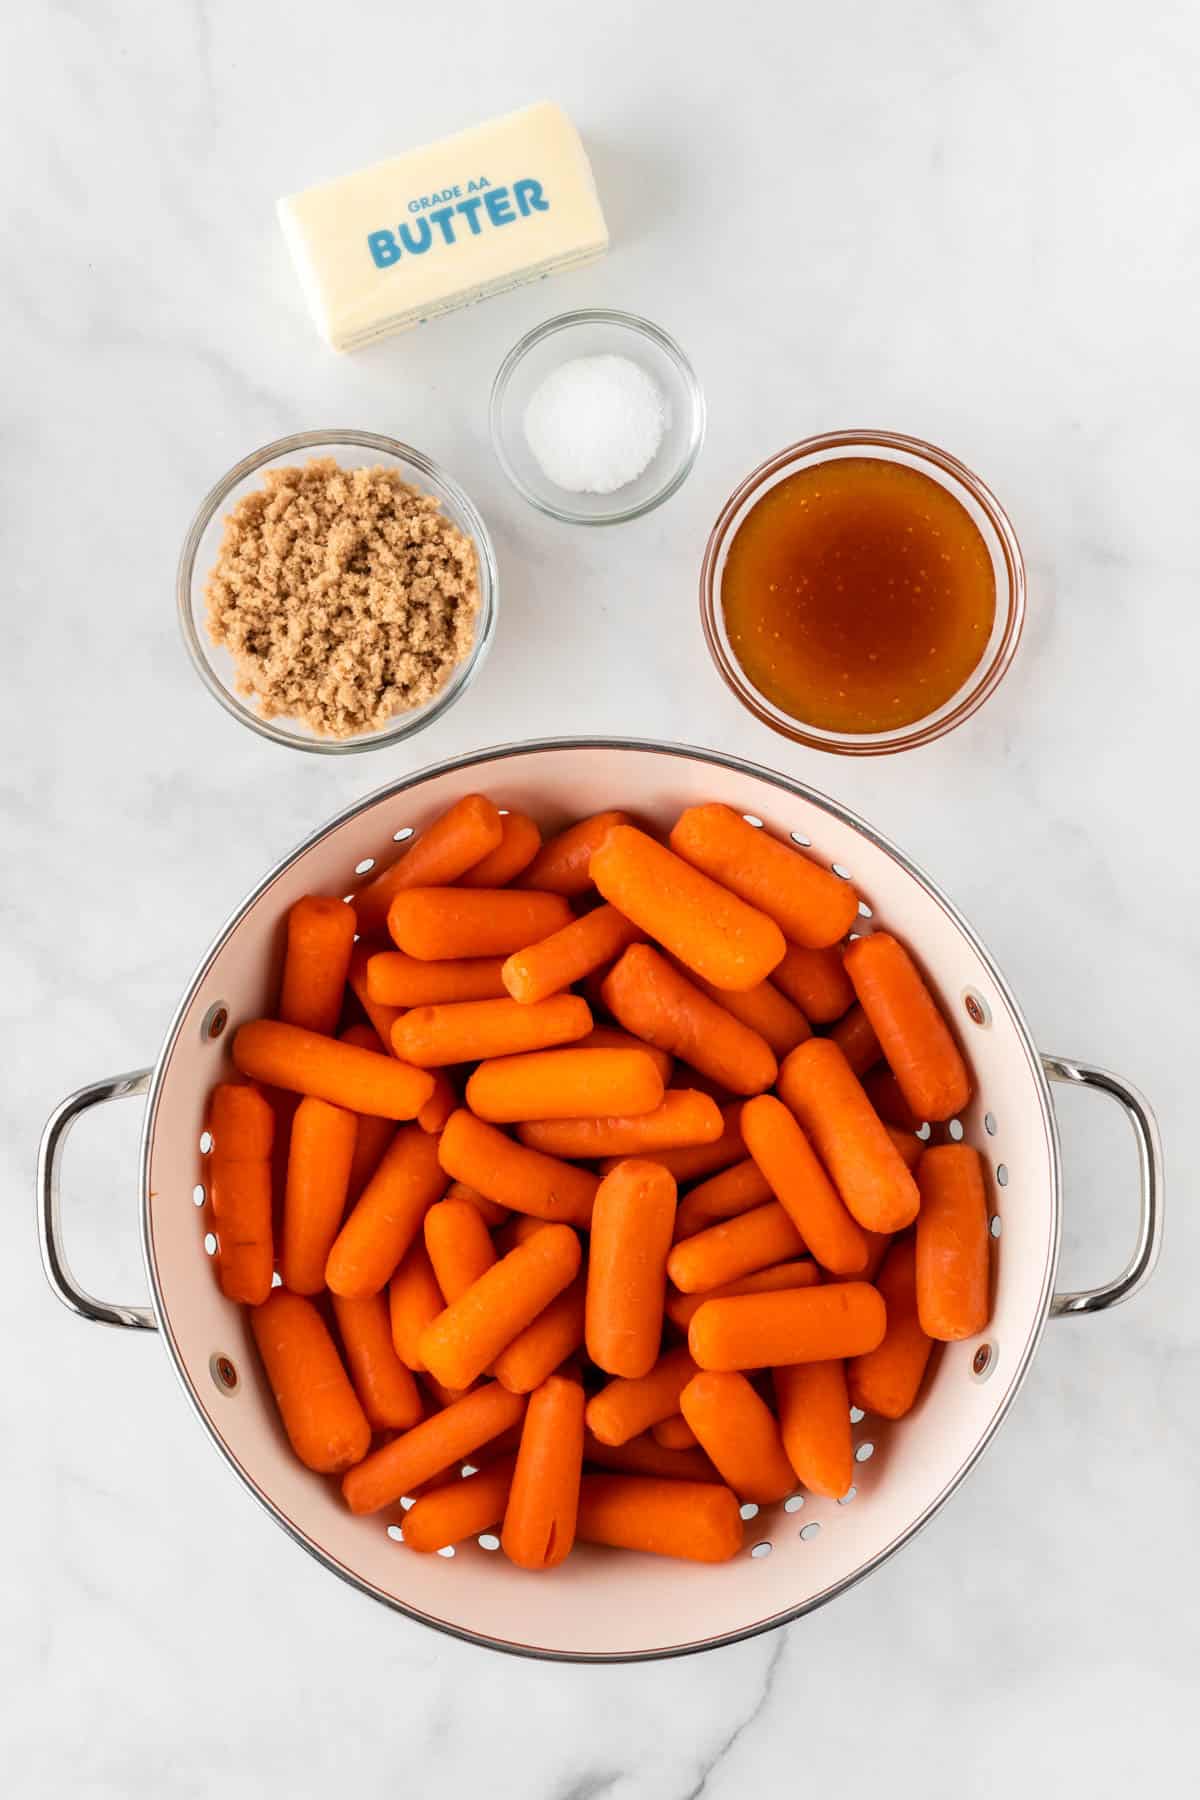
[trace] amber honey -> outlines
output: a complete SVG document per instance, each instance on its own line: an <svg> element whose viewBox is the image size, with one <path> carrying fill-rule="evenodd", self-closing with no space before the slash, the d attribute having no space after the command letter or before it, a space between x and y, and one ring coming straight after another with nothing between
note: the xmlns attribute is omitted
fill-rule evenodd
<svg viewBox="0 0 1200 1800"><path fill-rule="evenodd" d="M989 642L996 611L996 582L991 556L979 529L961 502L936 480L904 464L871 457L834 458L797 471L766 491L745 516L731 542L721 579L721 602L730 649L753 686L795 720L830 731L869 734L907 725L935 712L958 691L979 663Z"/></svg>

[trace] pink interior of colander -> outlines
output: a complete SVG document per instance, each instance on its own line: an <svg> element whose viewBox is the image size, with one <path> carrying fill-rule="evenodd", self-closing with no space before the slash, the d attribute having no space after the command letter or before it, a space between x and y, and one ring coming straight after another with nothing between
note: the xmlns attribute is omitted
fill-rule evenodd
<svg viewBox="0 0 1200 1800"><path fill-rule="evenodd" d="M230 1460L294 1533L351 1579L439 1625L504 1645L575 1656L639 1655L695 1646L753 1630L817 1601L863 1572L928 1514L994 1427L1022 1374L1044 1316L1056 1251L1057 1197L1054 1135L1030 1045L1005 995L963 929L906 868L858 827L751 771L664 750L588 743L489 756L376 799L326 832L271 882L220 944L191 994L168 1044L149 1114L147 1248L161 1319L193 1399ZM749 1519L744 1553L717 1569L583 1547L555 1572L535 1577L509 1566L490 1538L432 1558L409 1552L394 1535L403 1511L358 1520L343 1507L335 1485L307 1472L290 1453L253 1352L241 1310L221 1297L204 1244L210 1230L201 1142L207 1093L227 1073L230 1029L273 1005L281 920L291 903L305 892L347 893L367 858L388 859L396 833L425 825L459 795L476 790L534 815L548 831L603 807L624 807L666 827L686 804L716 799L808 847L811 855L851 877L870 910L861 928L887 927L914 946L970 1057L977 1092L960 1125L990 1167L995 1239L995 1314L983 1338L945 1347L916 1411L894 1427L869 1418L856 1423L857 1471L853 1493L837 1503L802 1493ZM231 1027L215 1041L206 1028L216 1006L227 1008ZM231 1393L223 1357L237 1373Z"/></svg>

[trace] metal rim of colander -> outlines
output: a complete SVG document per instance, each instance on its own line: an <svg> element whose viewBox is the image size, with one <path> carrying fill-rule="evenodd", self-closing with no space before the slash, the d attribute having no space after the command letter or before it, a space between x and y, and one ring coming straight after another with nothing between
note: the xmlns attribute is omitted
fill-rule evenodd
<svg viewBox="0 0 1200 1800"><path fill-rule="evenodd" d="M568 1663L603 1664L665 1660L738 1643L799 1620L849 1590L885 1563L929 1522L978 1461L1008 1413L1026 1377L1047 1321L1061 1239L1061 1158L1058 1131L1048 1083L1029 1028L1009 986L970 924L938 886L889 840L852 811L810 787L742 758L695 746L623 737L556 737L509 744L446 759L378 789L342 810L280 860L236 909L210 945L171 1020L152 1074L143 1120L139 1156L142 1250L154 1311L175 1372L204 1431L241 1482L281 1528L315 1560L357 1590L415 1622L476 1646L532 1659ZM413 1607L358 1575L308 1536L256 1482L234 1455L201 1404L173 1332L158 1276L150 1213L150 1159L160 1098L172 1051L194 999L219 952L266 890L312 848L354 817L438 777L525 756L577 750L639 752L697 761L755 778L848 824L898 863L939 906L970 945L1005 1002L1018 1034L1038 1099L1051 1160L1052 1247L1032 1329L1001 1401L968 1457L923 1511L866 1563L803 1602L740 1629L685 1643L643 1650L587 1652L554 1649L476 1633Z"/></svg>

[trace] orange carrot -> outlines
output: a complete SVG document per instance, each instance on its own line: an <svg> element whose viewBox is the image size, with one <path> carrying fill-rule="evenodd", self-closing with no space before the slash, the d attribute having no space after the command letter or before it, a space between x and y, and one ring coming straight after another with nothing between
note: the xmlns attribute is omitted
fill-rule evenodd
<svg viewBox="0 0 1200 1800"><path fill-rule="evenodd" d="M466 1183L459 1181L452 1181L446 1191L444 1198L467 1201L476 1208L490 1230L504 1223L510 1216L508 1209L495 1203Z"/></svg>
<svg viewBox="0 0 1200 1800"><path fill-rule="evenodd" d="M812 1024L827 1024L841 1018L854 1002L854 989L845 971L840 948L810 949L790 943L784 958L772 973L771 979L803 1012Z"/></svg>
<svg viewBox="0 0 1200 1800"><path fill-rule="evenodd" d="M503 1519L516 1462L516 1455L506 1455L465 1478L453 1477L425 1489L403 1518L403 1541L408 1548L421 1553L430 1553L477 1536Z"/></svg>
<svg viewBox="0 0 1200 1800"><path fill-rule="evenodd" d="M569 988L572 984L609 963L639 938L639 929L613 906L603 905L573 921L559 931L510 955L503 965L504 986L514 999L527 1006Z"/></svg>
<svg viewBox="0 0 1200 1800"><path fill-rule="evenodd" d="M338 1355L333 1339L312 1301L279 1289L251 1311L250 1323L287 1436L298 1458L309 1468L322 1473L337 1473L359 1463L370 1447L371 1428Z"/></svg>
<svg viewBox="0 0 1200 1800"><path fill-rule="evenodd" d="M503 837L502 819L494 805L482 795L470 794L460 799L413 840L399 858L353 897L360 937L381 933L394 895L414 887L438 887L455 881L500 845Z"/></svg>
<svg viewBox="0 0 1200 1800"><path fill-rule="evenodd" d="M699 1440L691 1427L681 1413L657 1423L651 1429L651 1434L655 1442L665 1449L676 1450L685 1450L695 1448Z"/></svg>
<svg viewBox="0 0 1200 1800"><path fill-rule="evenodd" d="M209 1169L209 1194L218 1239L217 1276L224 1296L251 1306L260 1305L270 1294L274 1261L272 1218L272 1150L276 1118L269 1101L254 1087L224 1082L213 1089L209 1107L209 1129L214 1139Z"/></svg>
<svg viewBox="0 0 1200 1800"><path fill-rule="evenodd" d="M694 1315L707 1300L763 1292L771 1292L819 1285L821 1278L817 1265L810 1259L779 1262L708 1290L692 1293L683 1293L668 1285L664 1309L667 1316L677 1328L686 1332Z"/></svg>
<svg viewBox="0 0 1200 1800"><path fill-rule="evenodd" d="M355 1114L308 1096L299 1103L292 1124L287 1171L280 1264L283 1284L296 1294L313 1295L325 1290L325 1264L344 1217L358 1125Z"/></svg>
<svg viewBox="0 0 1200 1800"><path fill-rule="evenodd" d="M574 1278L581 1264L580 1239L568 1226L552 1225L541 1231L489 1268L422 1333L418 1351L432 1374L448 1386L464 1388L474 1381Z"/></svg>
<svg viewBox="0 0 1200 1800"><path fill-rule="evenodd" d="M425 1213L444 1191L447 1179L438 1161L438 1143L412 1124L398 1131L375 1173L335 1239L326 1263L326 1283L334 1293L356 1299L378 1292L385 1286L421 1229Z"/></svg>
<svg viewBox="0 0 1200 1800"><path fill-rule="evenodd" d="M443 1069L430 1070L434 1084L433 1093L417 1112L417 1122L421 1129L429 1135L439 1136L451 1114L460 1106L460 1097L453 1083Z"/></svg>
<svg viewBox="0 0 1200 1800"><path fill-rule="evenodd" d="M670 1053L656 1047L626 1031L614 1026L604 1025L595 1025L590 1033L575 1045L581 1049L636 1049L650 1057L659 1073L665 1089L671 1079L674 1067L674 1060Z"/></svg>
<svg viewBox="0 0 1200 1800"><path fill-rule="evenodd" d="M592 884L589 870L591 856L614 826L632 823L630 815L620 811L606 811L577 822L547 842L522 877L521 887L539 889L573 898L586 893Z"/></svg>
<svg viewBox="0 0 1200 1800"><path fill-rule="evenodd" d="M711 1142L678 1149L656 1151L652 1159L667 1169L679 1183L697 1180L724 1169L745 1158L746 1154L739 1123L742 1102L738 1101L721 1109L723 1130L720 1137ZM609 1173L623 1157L609 1157L601 1160L599 1167L602 1175Z"/></svg>
<svg viewBox="0 0 1200 1800"><path fill-rule="evenodd" d="M914 1219L920 1202L916 1184L837 1045L827 1039L811 1039L786 1058L778 1080L778 1094L808 1133L851 1215L866 1229L885 1232L901 1229Z"/></svg>
<svg viewBox="0 0 1200 1800"><path fill-rule="evenodd" d="M720 1222L673 1246L668 1259L668 1275L676 1287L687 1293L702 1292L803 1253L806 1247L790 1216L778 1202L771 1201L738 1216Z"/></svg>
<svg viewBox="0 0 1200 1800"><path fill-rule="evenodd" d="M412 1118L433 1093L433 1081L427 1072L410 1068L389 1056L380 1055L276 1021L260 1020L241 1026L233 1038L232 1059L241 1072L268 1084L315 1097L350 1110L401 1120Z"/></svg>
<svg viewBox="0 0 1200 1800"><path fill-rule="evenodd" d="M745 1370L799 1362L821 1361L861 1354L881 1343L886 1327L886 1307L876 1289L865 1283L848 1281L789 1291L770 1292L709 1300L698 1309L690 1324L688 1341L692 1356L702 1369Z"/></svg>
<svg viewBox="0 0 1200 1800"><path fill-rule="evenodd" d="M882 1050L871 1022L860 1005L855 1005L837 1023L829 1034L833 1042L838 1045L855 1075L861 1077L871 1070L881 1060Z"/></svg>
<svg viewBox="0 0 1200 1800"><path fill-rule="evenodd" d="M657 1359L661 1341L667 1256L671 1245L677 1187L668 1172L652 1162L629 1160L602 1181L596 1197L591 1230L586 1303L586 1345L591 1361L610 1374L632 1378L647 1375Z"/></svg>
<svg viewBox="0 0 1200 1800"><path fill-rule="evenodd" d="M518 1335L496 1359L492 1371L504 1387L515 1393L530 1393L584 1344L585 1328L586 1281L582 1272Z"/></svg>
<svg viewBox="0 0 1200 1800"><path fill-rule="evenodd" d="M775 1504L791 1492L797 1483L774 1416L744 1375L738 1373L702 1371L692 1378L682 1392L680 1406L684 1418L724 1480L741 1500L765 1504Z"/></svg>
<svg viewBox="0 0 1200 1800"><path fill-rule="evenodd" d="M472 888L478 887L499 888L506 886L525 870L537 855L541 845L541 833L535 822L526 814L516 811L501 812L502 839L498 846L458 878L459 885Z"/></svg>
<svg viewBox="0 0 1200 1800"><path fill-rule="evenodd" d="M394 1134L394 1122L378 1115L358 1114L354 1150L347 1187L346 1203L352 1205L358 1198L375 1170ZM379 1053L383 1048L377 1034L369 1024L350 1026L340 1037L342 1042Z"/></svg>
<svg viewBox="0 0 1200 1800"><path fill-rule="evenodd" d="M287 918L286 948L279 1006L279 1019L314 1032L332 1035L338 1024L356 927L355 912L340 899L321 896L306 896L291 906Z"/></svg>
<svg viewBox="0 0 1200 1800"><path fill-rule="evenodd" d="M660 1445L652 1434L657 1426L616 1446L603 1443L585 1429L584 1464L622 1473L647 1475L685 1481L717 1482L717 1474L707 1456L697 1448L685 1450L671 1450Z"/></svg>
<svg viewBox="0 0 1200 1800"><path fill-rule="evenodd" d="M371 993L369 978L369 966L375 955L370 946L360 941L354 945L350 959L347 979L348 984L379 1040L379 1048L386 1054L390 1054L392 1026L402 1014L402 1007L383 1003Z"/></svg>
<svg viewBox="0 0 1200 1800"><path fill-rule="evenodd" d="M749 1151L816 1261L827 1270L843 1276L862 1272L867 1262L868 1246L864 1233L846 1209L804 1133L782 1101L765 1094L747 1102L742 1113L742 1131Z"/></svg>
<svg viewBox="0 0 1200 1800"><path fill-rule="evenodd" d="M854 1466L846 1372L841 1359L783 1366L774 1370L773 1383L780 1428L785 1452L798 1480L813 1493L837 1500L852 1486Z"/></svg>
<svg viewBox="0 0 1200 1800"><path fill-rule="evenodd" d="M391 1334L388 1301L383 1292L361 1299L349 1299L334 1294L332 1303L352 1381L370 1425L377 1430L408 1430L420 1420L423 1412L421 1398L412 1374L396 1354Z"/></svg>
<svg viewBox="0 0 1200 1800"><path fill-rule="evenodd" d="M970 1081L966 1066L944 1017L906 949L888 933L878 932L851 943L846 953L846 967L862 1005L873 1026L885 1056L913 1113L923 1120L942 1121L964 1110L970 1096Z"/></svg>
<svg viewBox="0 0 1200 1800"><path fill-rule="evenodd" d="M422 1237L418 1239L410 1247L390 1281L388 1290L391 1336L396 1353L404 1365L413 1371L424 1372L426 1368L419 1349L420 1338L425 1328L443 1311L444 1299Z"/></svg>
<svg viewBox="0 0 1200 1800"><path fill-rule="evenodd" d="M678 1403L683 1389L696 1371L696 1366L687 1348L681 1347L665 1353L644 1376L636 1378L615 1377L588 1401L586 1419L588 1428L603 1444L620 1445L681 1410Z"/></svg>
<svg viewBox="0 0 1200 1800"><path fill-rule="evenodd" d="M911 1132L901 1130L885 1123L885 1128L889 1138L895 1146L906 1166L910 1171L914 1170L926 1147L924 1142Z"/></svg>
<svg viewBox="0 0 1200 1800"><path fill-rule="evenodd" d="M467 1201L443 1199L431 1207L424 1217L424 1241L442 1294L447 1305L458 1299L498 1258L486 1225L477 1209Z"/></svg>
<svg viewBox="0 0 1200 1800"><path fill-rule="evenodd" d="M366 958L366 989L372 1002L398 1009L505 998L507 992L501 974L505 960L500 957L426 962L397 950L371 953Z"/></svg>
<svg viewBox="0 0 1200 1800"><path fill-rule="evenodd" d="M391 1505L513 1425L524 1415L525 1399L510 1394L494 1382L469 1393L367 1457L343 1479L343 1494L352 1513L369 1514Z"/></svg>
<svg viewBox="0 0 1200 1800"><path fill-rule="evenodd" d="M742 1546L743 1532L738 1503L731 1490L721 1485L626 1475L585 1475L581 1484L577 1518L577 1537L583 1541L709 1563L729 1561Z"/></svg>
<svg viewBox="0 0 1200 1800"><path fill-rule="evenodd" d="M737 1094L751 1095L772 1085L777 1071L777 1059L764 1039L703 993L650 945L637 944L626 951L603 983L604 1003L621 1024L638 1036L672 1053Z"/></svg>
<svg viewBox="0 0 1200 1800"><path fill-rule="evenodd" d="M961 1142L926 1149L918 1168L921 1205L916 1234L916 1294L921 1326L931 1337L948 1342L968 1338L983 1330L990 1316L988 1208L982 1160L975 1149Z"/></svg>
<svg viewBox="0 0 1200 1800"><path fill-rule="evenodd" d="M420 1007L406 1013L393 1028L392 1049L398 1057L420 1067L429 1068L510 1055L578 1040L592 1030L592 1017L586 1002L576 995L562 994L527 1007L510 998Z"/></svg>
<svg viewBox="0 0 1200 1800"><path fill-rule="evenodd" d="M915 1133L925 1122L915 1115L905 1099L896 1078L889 1068L877 1067L863 1078L864 1089L879 1116L885 1123L903 1131Z"/></svg>
<svg viewBox="0 0 1200 1800"><path fill-rule="evenodd" d="M686 1090L669 1090L655 1109L633 1117L555 1118L531 1120L518 1125L518 1135L524 1145L554 1156L589 1159L604 1156L643 1156L655 1158L659 1151L714 1142L722 1133L722 1114L709 1096Z"/></svg>
<svg viewBox="0 0 1200 1800"><path fill-rule="evenodd" d="M451 1116L440 1139L439 1154L443 1169L450 1175L469 1184L491 1200L514 1211L554 1221L587 1226L599 1179L589 1172L516 1144L500 1131L463 1109Z"/></svg>
<svg viewBox="0 0 1200 1800"><path fill-rule="evenodd" d="M582 1468L584 1425L584 1395L579 1380L553 1374L529 1395L516 1466L502 1527L501 1543L507 1557L518 1566L530 1570L552 1569L563 1561L573 1547Z"/></svg>
<svg viewBox="0 0 1200 1800"><path fill-rule="evenodd" d="M573 918L567 902L558 896L510 889L473 889L417 887L396 896L388 912L388 930L395 944L408 954L426 961L473 959L496 956L505 957L562 929Z"/></svg>
<svg viewBox="0 0 1200 1800"><path fill-rule="evenodd" d="M771 918L644 833L627 825L613 828L591 858L590 875L604 897L689 968L720 987L744 991L764 979L785 954L786 945L780 929Z"/></svg>
<svg viewBox="0 0 1200 1800"><path fill-rule="evenodd" d="M676 1243L692 1236L720 1220L735 1217L771 1200L774 1195L765 1177L753 1159L747 1159L719 1173L695 1187L680 1201L675 1217L674 1235Z"/></svg>
<svg viewBox="0 0 1200 1800"><path fill-rule="evenodd" d="M475 1115L495 1124L537 1119L574 1120L595 1117L630 1117L648 1115L662 1107L664 1092L661 1078L651 1058L640 1050L577 1048L540 1050L482 1061L468 1081L465 1099Z"/></svg>
<svg viewBox="0 0 1200 1800"><path fill-rule="evenodd" d="M854 1358L847 1367L850 1400L864 1411L897 1420L909 1412L915 1402L932 1349L932 1340L923 1328L918 1314L916 1245L908 1235L890 1249L879 1272L877 1285L887 1307L887 1331L878 1348Z"/></svg>
<svg viewBox="0 0 1200 1800"><path fill-rule="evenodd" d="M766 980L740 992L722 989L694 974L693 983L714 1002L765 1041L776 1056L781 1058L812 1034L810 1025L803 1013L772 981Z"/></svg>
<svg viewBox="0 0 1200 1800"><path fill-rule="evenodd" d="M857 916L858 897L852 886L762 829L753 826L724 805L711 804L687 808L669 835L672 851L774 920L791 942L810 948L826 948L846 935Z"/></svg>

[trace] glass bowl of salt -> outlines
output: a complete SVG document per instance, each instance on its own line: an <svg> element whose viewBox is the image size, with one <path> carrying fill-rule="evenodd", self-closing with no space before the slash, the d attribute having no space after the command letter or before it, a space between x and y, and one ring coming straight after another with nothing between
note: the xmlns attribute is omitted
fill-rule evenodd
<svg viewBox="0 0 1200 1800"><path fill-rule="evenodd" d="M594 525L618 523L642 516L678 490L694 465L705 433L704 396L691 364L675 340L652 322L620 311L576 310L550 318L524 336L505 357L493 384L490 409L491 440L502 467L517 491L540 512L565 522Z"/></svg>

